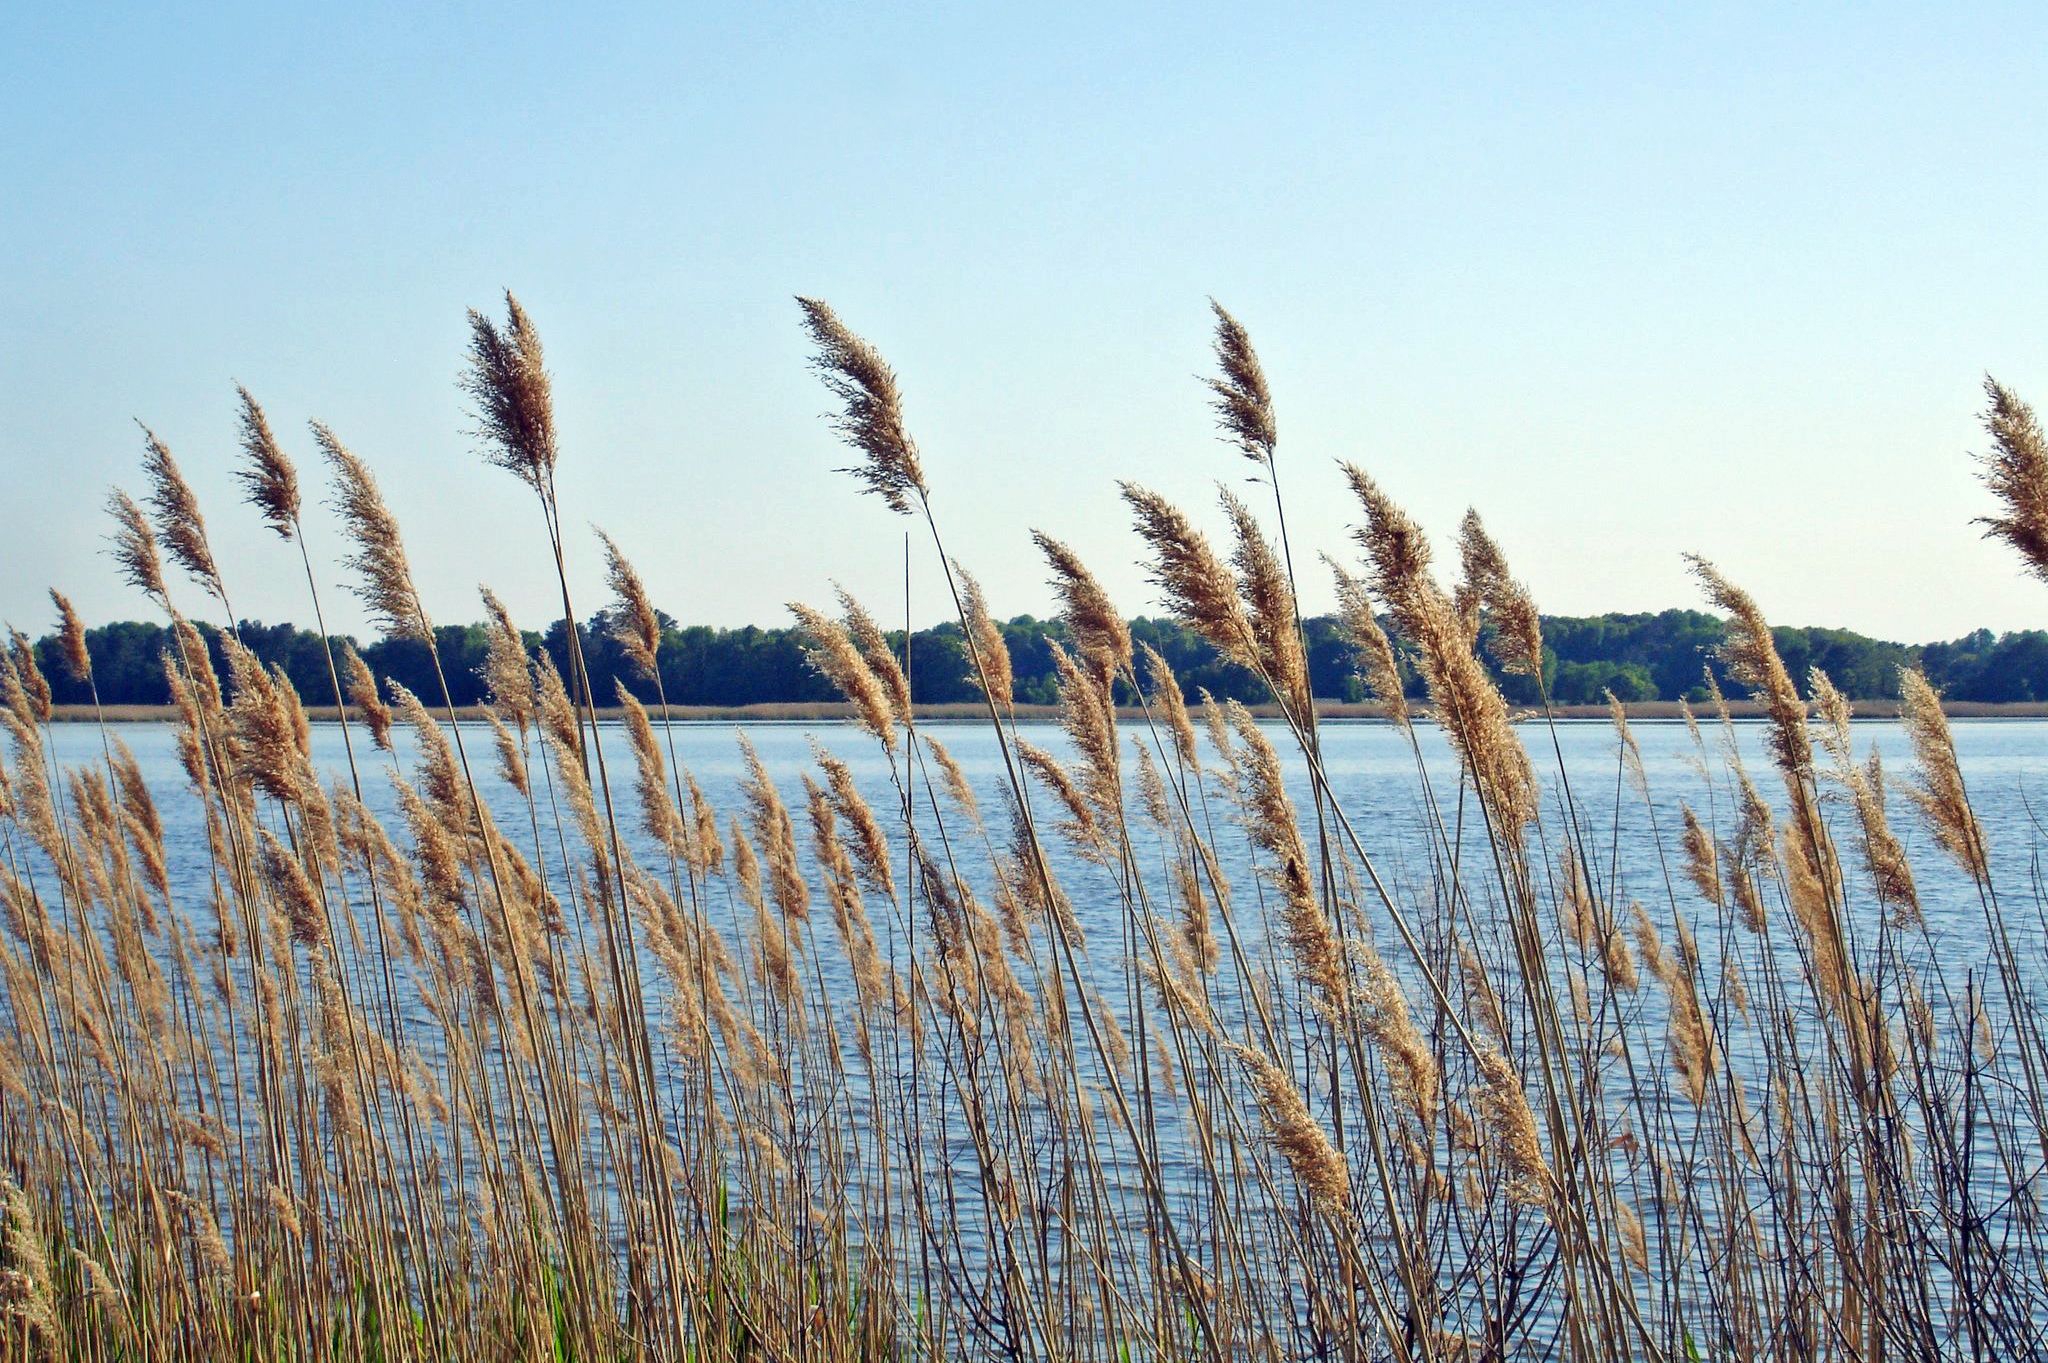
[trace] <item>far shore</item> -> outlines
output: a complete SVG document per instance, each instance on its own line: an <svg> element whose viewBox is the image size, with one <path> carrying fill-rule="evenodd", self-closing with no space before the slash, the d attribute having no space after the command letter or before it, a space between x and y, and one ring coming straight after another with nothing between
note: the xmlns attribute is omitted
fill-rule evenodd
<svg viewBox="0 0 2048 1363"><path fill-rule="evenodd" d="M678 705L669 707L669 716L679 722L839 722L853 719L852 707L843 703L795 702L724 706ZM177 719L177 708L167 705L109 705L99 709L89 705L59 705L52 716L58 722L165 722ZM2048 702L1996 703L1945 701L1944 710L1951 718L2048 718ZM918 705L915 713L920 722L957 723L987 720L987 708L977 702ZM1317 705L1318 718L1331 721L1385 721L1385 712L1379 704L1320 701ZM1677 720L1682 717L1681 702L1660 700L1625 704L1626 716L1633 721ZM1896 700L1877 699L1853 702L1857 719L1889 719L1897 716ZM1551 709L1556 718L1570 720L1608 719L1606 705L1558 705ZM1017 705L1014 713L1020 720L1053 720L1059 717L1058 706ZM1763 717L1765 709L1754 701L1730 700L1731 716L1747 719ZM307 706L308 717L315 722L333 722L339 717L335 706ZM485 717L481 706L456 707L457 718L478 722ZM1260 718L1280 718L1278 707L1269 703L1247 707ZM1122 720L1143 720L1144 712L1138 707L1119 707ZM599 720L615 721L623 714L618 707L599 707ZM1692 707L1696 716L1712 713L1703 703ZM1425 716L1428 707L1418 706L1415 713ZM1524 710L1517 717L1537 717Z"/></svg>

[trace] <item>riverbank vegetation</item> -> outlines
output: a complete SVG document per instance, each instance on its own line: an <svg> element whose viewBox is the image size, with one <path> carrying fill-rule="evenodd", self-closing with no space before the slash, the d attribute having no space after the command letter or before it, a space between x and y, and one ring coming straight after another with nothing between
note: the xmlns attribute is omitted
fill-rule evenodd
<svg viewBox="0 0 2048 1363"><path fill-rule="evenodd" d="M361 599L420 666L381 684L356 649L322 634L293 666L271 666L232 629L231 581L169 447L147 435L144 497L112 497L118 569L164 619L153 659L177 713L183 785L153 789L111 726L89 762L58 764L46 728L60 684L94 697L104 656L59 593L54 656L17 635L0 670L0 1008L0 1342L12 1359L1441 1359L2024 1358L2048 1348L2048 1059L2038 885L2002 873L1927 675L1893 671L1913 761L1895 772L1858 750L1843 684L1799 654L1728 574L1695 560L1704 603L1723 621L1688 729L1695 769L1675 793L1654 790L1621 714L1603 778L1575 784L1544 721L1578 641L1545 617L1475 514L1443 558L1368 469L1344 469L1356 536L1321 560L1287 538L1277 408L1246 330L1218 308L1212 398L1227 442L1262 484L1258 505L1221 491L1213 543L1188 510L1124 484L1137 541L1177 626L1270 695L1279 718L1263 726L1136 628L1051 527L1035 539L1062 607L1059 631L1027 640L998 622L929 494L949 455L918 448L895 374L825 303L799 303L860 487L911 522L958 606L952 636L1000 763L979 788L914 717L898 641L854 598L796 606L785 643L854 710L797 781L778 780L747 746L729 820L676 758L664 596L560 500L550 382L532 319L509 297L504 320L473 314L468 386L487 461L531 490L535 554L602 558L612 596L594 633L539 648L486 592L481 637L437 630L444 586L415 580L398 526L366 461L325 425L310 432ZM1400 842L1370 843L1321 761L1315 646L1333 630L1414 757L1412 817ZM1987 420L1996 533L2048 576L2048 447L2027 408L1994 384ZM245 509L304 553L309 612L320 612L300 466L243 393ZM1064 733L1056 751L1013 708L1043 657ZM345 705L345 765L316 767L304 703ZM1762 759L1723 722L1721 687L1752 694L1768 718ZM1296 570L1331 574L1342 612L1311 631L1297 611ZM444 724L474 675L489 724Z"/></svg>

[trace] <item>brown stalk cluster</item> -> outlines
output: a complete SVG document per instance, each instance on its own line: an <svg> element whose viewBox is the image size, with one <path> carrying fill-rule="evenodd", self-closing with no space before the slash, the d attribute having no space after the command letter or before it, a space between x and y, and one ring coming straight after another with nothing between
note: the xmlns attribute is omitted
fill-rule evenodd
<svg viewBox="0 0 2048 1363"><path fill-rule="evenodd" d="M1900 678L1915 801L1938 845L1970 874L1989 940L1906 931L1944 888L1886 823L1884 769L1854 754L1849 700L1817 669L1802 700L1756 603L1703 564L1699 576L1729 620L1728 670L1764 699L1791 818L1757 791L1712 674L1721 766L1687 710L1698 782L1671 825L1625 710L1610 697L1615 763L1593 796L1563 768L1544 799L1475 639L1506 668L1541 677L1542 623L1485 527L1466 517L1456 591L1438 585L1420 529L1355 468L1367 571L1335 573L1341 622L1416 768L1411 796L1361 814L1345 776L1319 781L1314 843L1290 792L1319 757L1286 550L1227 492L1228 559L1154 493L1126 486L1156 581L1222 656L1273 682L1284 726L1201 692L1203 735L1176 678L1066 544L1039 535L1072 646L1050 645L1063 733L1040 748L1014 713L1007 628L929 528L994 715L988 750L926 732L905 750L910 682L885 629L844 590L833 613L794 607L816 664L883 748L868 770L813 747L800 838L772 751L738 742L735 790L715 800L681 764L657 666L663 623L638 572L600 535L625 673L613 726L485 590L485 716L503 784L472 777L476 727L446 722L336 638L330 694L300 696L285 669L171 611L163 556L227 602L191 487L151 436L148 505L114 495L115 561L171 621L163 665L186 788L161 812L154 769L109 731L67 765L45 662L88 684L93 639L61 593L55 640L0 642L0 1351L10 1358L449 1357L703 1358L1078 1357L1655 1357L1698 1337L1737 1357L2027 1356L2041 1312L2048 1243L2024 1209L2048 1089L2037 990L2004 933L2016 887L1998 885L1938 695L1917 671ZM467 385L490 458L538 491L560 565L552 391L531 320L509 296L503 324L473 314ZM931 512L893 374L820 303L804 314L864 482L899 511ZM392 633L435 646L395 521L364 463L316 426L363 597ZM1276 492L1272 394L1243 327L1217 308L1217 419ZM1995 532L2029 556L2044 458L2030 412L1993 387ZM253 398L241 390L240 480L259 521L303 550L299 477ZM1419 673L1461 766L1446 780L1403 697L1403 667ZM321 740L306 707L331 698L404 762ZM1674 849L1689 887L1656 917L1628 896L1662 889ZM1863 855L1839 856L1828 828L1848 817ZM1223 867L1250 864L1260 879L1234 899ZM1145 720L1119 729L1119 681ZM636 787L614 808L622 748ZM1054 817L1079 857L1039 837Z"/></svg>
<svg viewBox="0 0 2048 1363"><path fill-rule="evenodd" d="M1430 574L1430 551L1421 530L1361 469L1346 465L1346 476L1366 515L1366 524L1355 533L1367 553L1372 594L1385 603L1401 632L1415 645L1436 712L1477 782L1505 836L1518 841L1522 829L1536 817L1535 783L1527 755L1513 732L1505 702L1473 652L1470 633L1452 601Z"/></svg>

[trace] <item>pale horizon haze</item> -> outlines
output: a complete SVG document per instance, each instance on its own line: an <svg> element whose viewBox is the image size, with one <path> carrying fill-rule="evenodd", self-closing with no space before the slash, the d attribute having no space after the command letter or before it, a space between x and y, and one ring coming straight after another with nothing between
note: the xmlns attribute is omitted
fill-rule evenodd
<svg viewBox="0 0 2048 1363"><path fill-rule="evenodd" d="M981 578L999 615L1051 611L1032 528L1071 542L1129 614L1158 613L1115 482L1153 485L1215 528L1218 480L1271 507L1207 411L1212 295L1249 327L1275 391L1289 523L1309 611L1331 603L1320 551L1355 560L1338 460L1358 462L1434 533L1447 562L1459 516L1476 506L1548 614L1705 608L1680 555L1706 554L1782 624L1840 626L1908 643L2048 625L2048 589L1970 522L1993 508L1975 476L1985 373L2048 403L2047 13L2024 6L1226 6L406 6L12 7L0 18L0 475L0 618L40 636L57 586L93 621L153 616L105 555L109 488L141 490L139 418L166 440L199 493L238 615L312 623L296 551L262 529L234 479L237 380L263 402L308 485L309 536L331 625L364 634L306 421L325 420L378 472L437 622L470 622L486 582L534 629L560 614L539 515L527 490L479 458L459 386L470 306L499 314L509 286L538 322L554 377L578 614L606 604L591 522L613 533L681 623L787 625L786 601L828 602L836 579L893 622L902 616L902 535L913 530L915 623L950 614L926 539L847 478L791 295L824 297L897 368L949 550Z"/></svg>

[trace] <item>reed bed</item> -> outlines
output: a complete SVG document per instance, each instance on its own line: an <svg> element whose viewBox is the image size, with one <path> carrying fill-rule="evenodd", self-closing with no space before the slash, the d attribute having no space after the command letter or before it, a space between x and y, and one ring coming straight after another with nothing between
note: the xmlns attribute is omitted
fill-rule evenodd
<svg viewBox="0 0 2048 1363"><path fill-rule="evenodd" d="M955 600L1001 777L978 788L919 716L889 635L853 597L792 608L853 716L796 785L779 784L744 739L737 817L725 821L679 755L658 669L656 597L617 543L566 534L549 378L534 321L508 296L503 320L472 313L468 385L485 458L526 485L572 621L570 557L599 554L640 685L594 696L575 648L559 672L488 593L490 708L459 727L446 695L387 690L337 641L328 694L304 697L231 641L221 677L185 611L235 620L199 505L167 444L145 430L146 496L113 495L115 563L174 627L165 658L185 788L154 792L112 724L87 764L55 760L48 683L20 634L0 667L0 906L0 1344L18 1359L1925 1359L2041 1356L2048 1333L2048 1250L2037 1196L2048 1152L2041 962L2007 920L2043 911L2038 884L2000 884L1937 695L1914 673L1901 683L1915 763L1902 781L1857 752L1847 704L1823 676L1789 676L1759 604L1704 560L1699 582L1731 624L1726 666L1767 716L1769 769L1747 765L1721 700L1688 723L1698 770L1678 820L1663 819L1619 706L1611 790L1574 790L1548 712L1512 714L1481 659L1542 677L1536 604L1476 515L1461 526L1453 581L1387 488L1349 466L1358 541L1333 570L1366 679L1414 755L1415 838L1370 846L1327 774L1306 676L1273 396L1246 329L1218 307L1213 398L1220 427L1264 487L1259 506L1224 491L1219 544L1153 491L1124 487L1146 563L1174 612L1271 687L1277 723L1183 690L1065 543L1037 535L1065 620L1058 752L1012 706L1009 661L978 584L952 557L896 378L878 352L818 300L799 301L859 484L918 527ZM428 607L369 463L316 424L348 573L382 627L433 644ZM1991 387L1990 528L2048 577L2048 448L2023 402ZM254 398L242 392L243 484L261 522L299 549L314 612L323 611L299 471ZM1920 821L1974 898L1976 956L1934 946L1895 812ZM176 878L157 799L176 798L204 830L204 874ZM338 707L346 766L315 764L306 705ZM68 668L91 681L76 613L54 592ZM1647 816L1649 846L1620 846L1621 810ZM1427 679L1426 705L1402 696L1397 654ZM1453 777L1424 759L1433 726L1456 754Z"/></svg>

